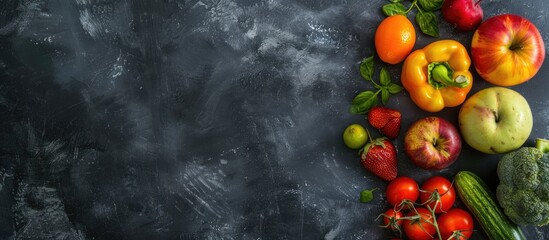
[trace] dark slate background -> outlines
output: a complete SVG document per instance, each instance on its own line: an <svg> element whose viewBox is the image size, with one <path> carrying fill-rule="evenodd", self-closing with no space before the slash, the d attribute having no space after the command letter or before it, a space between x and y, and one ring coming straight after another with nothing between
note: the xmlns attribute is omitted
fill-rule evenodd
<svg viewBox="0 0 549 240"><path fill-rule="evenodd" d="M359 78L358 67L360 60L374 53L373 34L382 17L379 7L389 1L267 0L185 0L181 1L115 0L2 0L0 8L0 239L386 239L391 236L375 219L387 206L382 194L386 184L362 168L355 151L346 148L341 139L342 130L351 123L367 124L363 116L352 115L347 112L352 97L372 86ZM399 174L412 176L420 182L433 175L451 176L460 170L472 170L484 178L493 189L497 184L495 165L500 156L482 154L465 145L459 159L451 168L441 171L426 171L413 166L402 152L402 136L393 141L399 149ZM547 98L549 66L544 64L540 73L530 81L512 88L523 94L531 104L535 120L533 132L527 144L531 145L535 137L549 137L549 102ZM545 42L549 42L548 3L543 0L484 0L485 17L503 13L520 14L532 20L539 28ZM403 112L403 130L419 118L435 114L456 123L458 107L431 114L418 110L405 91L390 100L388 105ZM472 33L458 33L445 22L441 22L441 38L457 39L469 48ZM549 239L549 228L524 227L529 239ZM378 187L373 203L364 204L357 202L361 189ZM387 66L395 82L400 80L400 65L390 66L377 62L377 67ZM418 33L416 49L437 40ZM491 86L477 77L473 92ZM483 239L482 232L477 231L473 239Z"/></svg>

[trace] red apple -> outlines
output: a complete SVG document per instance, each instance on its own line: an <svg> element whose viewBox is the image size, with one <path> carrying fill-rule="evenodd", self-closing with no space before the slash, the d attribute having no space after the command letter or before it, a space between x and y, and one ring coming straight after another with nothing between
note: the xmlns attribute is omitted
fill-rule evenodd
<svg viewBox="0 0 549 240"><path fill-rule="evenodd" d="M460 153L462 144L458 130L453 124L442 118L433 116L417 120L407 131L405 135L404 142L405 152L414 164L424 169L431 169L438 170L446 168L456 161Z"/></svg>
<svg viewBox="0 0 549 240"><path fill-rule="evenodd" d="M545 54L545 49L543 40L538 30L534 24L527 19L521 16L510 14L502 14L490 18L481 24L475 32L472 39L471 48L472 61L479 75L487 81L495 85L502 86L514 86L529 80L538 72L544 60Z"/></svg>
<svg viewBox="0 0 549 240"><path fill-rule="evenodd" d="M454 25L457 30L464 31L471 31L476 29L482 21L483 17L483 11L480 5L481 0L445 0L442 5L441 10L443 16L446 21Z"/></svg>

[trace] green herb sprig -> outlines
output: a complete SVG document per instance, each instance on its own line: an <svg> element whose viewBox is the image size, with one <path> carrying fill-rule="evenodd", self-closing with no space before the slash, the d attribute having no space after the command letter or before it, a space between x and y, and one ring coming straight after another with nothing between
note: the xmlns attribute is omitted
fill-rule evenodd
<svg viewBox="0 0 549 240"><path fill-rule="evenodd" d="M410 11L415 8L418 10L415 16L415 20L422 32L427 35L434 37L438 37L439 35L438 18L434 12L442 7L444 0L413 0L411 4L407 9L403 3L401 3L405 0L389 0L391 3L386 4L382 6L382 12L387 16L391 16L397 14L399 14L407 16Z"/></svg>
<svg viewBox="0 0 549 240"><path fill-rule="evenodd" d="M386 68L381 68L380 75L380 79L378 84L373 80L374 68L374 58L375 57L371 56L363 59L360 65L360 73L362 77L366 80L371 82L376 90L375 91L369 90L361 92L357 95L355 97L353 100L349 111L353 114L364 114L368 112L372 107L378 104L379 100L379 95L381 95L381 101L383 105L387 104L391 94L395 94L403 90L402 86L399 85L392 82L389 72Z"/></svg>
<svg viewBox="0 0 549 240"><path fill-rule="evenodd" d="M374 197L373 192L376 190L378 190L378 188L376 188L369 190L370 189L366 189L362 191L361 191L359 200L360 200L361 203L367 203L373 200Z"/></svg>

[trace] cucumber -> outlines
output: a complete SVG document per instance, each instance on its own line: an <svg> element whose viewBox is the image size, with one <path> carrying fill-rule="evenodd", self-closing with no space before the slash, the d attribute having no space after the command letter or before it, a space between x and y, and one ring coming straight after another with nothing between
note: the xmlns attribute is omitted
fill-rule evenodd
<svg viewBox="0 0 549 240"><path fill-rule="evenodd" d="M455 182L456 190L461 200L467 207L477 220L487 237L492 240L501 240L526 239L522 231L517 225L509 220L497 203L495 196L488 188L485 182L479 177L473 173L468 171L459 171L455 177Z"/></svg>

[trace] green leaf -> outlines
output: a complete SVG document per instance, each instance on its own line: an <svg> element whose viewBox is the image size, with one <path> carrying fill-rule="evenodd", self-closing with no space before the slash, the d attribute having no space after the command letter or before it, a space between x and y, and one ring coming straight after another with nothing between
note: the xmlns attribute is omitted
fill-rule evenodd
<svg viewBox="0 0 549 240"><path fill-rule="evenodd" d="M374 60L373 56L369 56L371 57L365 58L363 59L360 65L360 73L361 75L365 80L372 81L373 77L374 69Z"/></svg>
<svg viewBox="0 0 549 240"><path fill-rule="evenodd" d="M394 2L392 3L386 4L382 6L382 11L386 16L390 16L398 14L406 15L406 9L404 5L402 3L398 2Z"/></svg>
<svg viewBox="0 0 549 240"><path fill-rule="evenodd" d="M421 30L424 34L434 37L438 37L439 35L438 23L436 15L432 12L419 11L416 15L415 19Z"/></svg>
<svg viewBox="0 0 549 240"><path fill-rule="evenodd" d="M377 188L373 188L375 189L369 190L367 189L362 191L360 194L360 202L365 203L372 201L374 196L373 197L373 192L378 189Z"/></svg>
<svg viewBox="0 0 549 240"><path fill-rule="evenodd" d="M387 88L389 92L389 93L394 94L395 94L403 90L403 87L397 84L393 83L391 83Z"/></svg>
<svg viewBox="0 0 549 240"><path fill-rule="evenodd" d="M382 68L380 72L380 84L383 86L388 86L391 82L391 78L389 73L387 69L386 68Z"/></svg>
<svg viewBox="0 0 549 240"><path fill-rule="evenodd" d="M418 0L419 4L424 10L429 11L434 11L440 9L444 1L445 0Z"/></svg>
<svg viewBox="0 0 549 240"><path fill-rule="evenodd" d="M399 3L403 1L404 0L389 0L390 2L395 3Z"/></svg>
<svg viewBox="0 0 549 240"><path fill-rule="evenodd" d="M377 95L378 94L371 91L365 91L360 93L353 99L350 111L353 114L363 114L370 110L373 106L377 105L378 100Z"/></svg>
<svg viewBox="0 0 549 240"><path fill-rule="evenodd" d="M390 95L390 93L388 89L387 88L383 88L381 92L382 102L383 105L386 105L389 99Z"/></svg>

